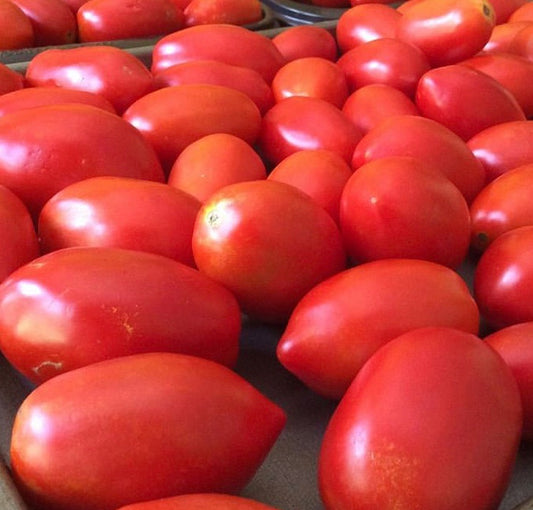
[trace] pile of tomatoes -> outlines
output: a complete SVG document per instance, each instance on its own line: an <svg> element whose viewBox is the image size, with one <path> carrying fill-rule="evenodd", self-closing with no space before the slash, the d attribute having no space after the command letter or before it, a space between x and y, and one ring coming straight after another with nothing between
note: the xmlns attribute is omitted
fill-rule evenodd
<svg viewBox="0 0 533 510"><path fill-rule="evenodd" d="M333 26L301 25L266 34L228 23L199 24L171 32L158 41L144 60L123 49L103 44L47 49L34 56L24 71L0 65L0 351L33 386L13 423L10 457L12 475L26 502L38 510L169 510L197 508L268 510L268 505L239 496L280 436L292 409L283 409L235 372L244 320L281 330L274 358L312 392L336 404L319 451L317 484L326 510L397 509L487 510L497 508L506 491L520 443L533 441L533 88L533 4L522 0L408 0L396 9L378 2L351 6Z"/></svg>

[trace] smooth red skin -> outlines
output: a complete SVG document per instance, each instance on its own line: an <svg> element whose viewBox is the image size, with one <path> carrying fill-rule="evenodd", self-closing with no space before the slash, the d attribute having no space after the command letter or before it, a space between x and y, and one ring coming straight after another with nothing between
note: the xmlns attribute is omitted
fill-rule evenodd
<svg viewBox="0 0 533 510"><path fill-rule="evenodd" d="M225 86L198 83L162 88L145 95L133 103L123 114L123 118L136 128L154 148L164 168L168 172L181 152L190 144L207 135L215 133L227 133L238 137L252 145L258 138L261 126L261 113L252 99L241 91Z"/></svg>
<svg viewBox="0 0 533 510"><path fill-rule="evenodd" d="M483 48L490 38L492 30L495 25L495 13L493 7L485 0L425 0L417 3L404 12L397 25L397 38L418 47L426 56L432 68L456 63L477 53Z"/></svg>
<svg viewBox="0 0 533 510"><path fill-rule="evenodd" d="M255 150L243 140L233 135L224 133L214 133L201 138L187 146L180 154L171 168L167 181L169 185L182 190L194 196L203 204L214 192L227 185L238 182L265 179L267 175L265 164Z"/></svg>
<svg viewBox="0 0 533 510"><path fill-rule="evenodd" d="M223 23L227 24L242 25L257 23L262 19L263 15L262 7L259 0L191 0L184 10L185 18L185 26L191 26L205 24Z"/></svg>
<svg viewBox="0 0 533 510"><path fill-rule="evenodd" d="M2 352L18 370L33 382L38 384L69 371L98 361L136 353L154 351L177 352L206 358L231 367L236 362L241 321L239 309L235 299L229 291L191 267L164 256L137 250L105 247L74 247L48 253L14 271L0 286L0 324ZM21 329L21 320L28 326Z"/></svg>
<svg viewBox="0 0 533 510"><path fill-rule="evenodd" d="M123 248L157 253L194 267L191 242L194 223L201 204L196 198L165 183L122 177L109 177L105 176L86 179L70 185L56 193L42 208L38 221L38 230L41 248L43 253L73 246L94 246Z"/></svg>
<svg viewBox="0 0 533 510"><path fill-rule="evenodd" d="M529 225L516 228L502 234L491 243L482 254L476 266L474 277L474 296L477 302L481 313L490 329L496 330L514 324L533 320L533 301L531 297L531 290L533 286L533 261L531 254L533 247L533 226Z"/></svg>
<svg viewBox="0 0 533 510"><path fill-rule="evenodd" d="M517 5L515 9L514 8L508 19L509 22L529 21L533 21L533 6L526 0L519 0L515 2Z"/></svg>
<svg viewBox="0 0 533 510"><path fill-rule="evenodd" d="M2 0L0 3L0 50L12 50L32 47L34 43L34 38L33 27L30 20L18 6L8 0Z"/></svg>
<svg viewBox="0 0 533 510"><path fill-rule="evenodd" d="M430 69L429 63L423 53L417 48L397 38L380 38L359 45L345 52L337 61L339 65L346 75L351 92L366 85L378 83L389 85L400 90L410 97L414 96L417 84L421 76Z"/></svg>
<svg viewBox="0 0 533 510"><path fill-rule="evenodd" d="M296 187L308 194L330 214L337 224L339 223L339 211L341 194L346 183L353 173L349 164L338 154L328 150L318 149L316 150L304 150L293 153L275 166L268 175L268 179L286 183Z"/></svg>
<svg viewBox="0 0 533 510"><path fill-rule="evenodd" d="M0 116L17 111L42 106L64 104L79 103L100 108L111 113L116 113L115 109L111 103L104 97L90 92L56 87L27 87L18 89L0 96Z"/></svg>
<svg viewBox="0 0 533 510"><path fill-rule="evenodd" d="M352 92L346 100L341 110L364 135L380 122L386 118L396 115L419 115L420 113L414 101L400 90L389 85L381 84L371 84L362 87Z"/></svg>
<svg viewBox="0 0 533 510"><path fill-rule="evenodd" d="M533 122L529 120L502 123L488 128L473 136L466 144L485 169L487 184L500 175L519 166L533 162L533 146L531 142L533 135Z"/></svg>
<svg viewBox="0 0 533 510"><path fill-rule="evenodd" d="M495 14L496 23L499 24L505 23L509 21L515 11L523 8L524 4L528 4L528 0L489 0L494 10Z"/></svg>
<svg viewBox="0 0 533 510"><path fill-rule="evenodd" d="M504 360L475 335L449 328L422 328L397 337L372 357L359 374L335 411L327 427L320 450L318 473L320 493L326 510L393 508L431 508L437 510L496 509L501 501L508 485L519 445L522 415L520 396L516 382Z"/></svg>
<svg viewBox="0 0 533 510"><path fill-rule="evenodd" d="M281 337L277 349L277 357L282 364L312 390L325 397L337 400L341 398L358 372L378 349L397 336L412 329L428 326L446 326L477 334L479 327L479 311L464 280L452 269L432 262L415 259L386 259L360 264L344 271L317 285L303 297L293 312Z"/></svg>
<svg viewBox="0 0 533 510"><path fill-rule="evenodd" d="M261 129L258 142L261 153L271 164L276 165L288 156L300 150L307 150L326 149L337 153L349 163L355 148L363 135L338 108L323 99L299 96L293 96L275 104L263 117Z"/></svg>
<svg viewBox="0 0 533 510"><path fill-rule="evenodd" d="M513 53L523 57L533 62L533 23L527 23L529 24L517 32L512 40L509 45L508 50L511 53Z"/></svg>
<svg viewBox="0 0 533 510"><path fill-rule="evenodd" d="M284 411L230 369L214 362L190 356L157 352L123 357L94 364L49 380L33 391L21 405L13 427L10 452L13 474L18 486L27 499L42 510L113 510L127 504L189 493L210 492L237 493L248 483L277 439L287 420Z"/></svg>
<svg viewBox="0 0 533 510"><path fill-rule="evenodd" d="M11 189L21 198L35 219L47 200L60 190L70 184L87 178L102 175L113 175L159 181L164 181L165 177L159 161L153 149L138 131L120 117L96 107L78 104L44 106L13 112L0 118L0 183Z"/></svg>
<svg viewBox="0 0 533 510"><path fill-rule="evenodd" d="M520 391L523 411L523 420L522 439L529 441L533 441L533 326L533 322L525 322L501 329L484 337L484 340L501 355L510 368L517 382Z"/></svg>
<svg viewBox="0 0 533 510"><path fill-rule="evenodd" d="M0 237L3 247L0 253L0 282L6 279L14 270L36 258L40 255L39 242L32 218L28 210L24 204L12 191L5 187L0 185Z"/></svg>
<svg viewBox="0 0 533 510"><path fill-rule="evenodd" d="M394 38L396 35L396 25L401 15L396 9L389 5L374 3L369 3L353 6L340 15L336 28L336 34L337 42L341 52L344 53L352 48L369 41L381 38Z"/></svg>
<svg viewBox="0 0 533 510"><path fill-rule="evenodd" d="M213 60L193 60L171 66L161 71L154 78L154 87L159 88L187 84L208 84L225 86L241 91L250 97L259 109L260 113L264 114L274 103L274 97L270 86L256 70Z"/></svg>
<svg viewBox="0 0 533 510"><path fill-rule="evenodd" d="M415 99L416 104L422 115L438 122L450 129L466 141L481 131L491 126L505 122L525 120L526 116L516 97L502 84L494 78L482 72L468 66L454 64L432 69L423 75L418 82Z"/></svg>
<svg viewBox="0 0 533 510"><path fill-rule="evenodd" d="M79 41L83 43L165 35L183 28L185 24L185 20L183 12L173 0L137 0L133 3L129 0L88 0L77 11L76 18L79 31Z"/></svg>
<svg viewBox="0 0 533 510"><path fill-rule="evenodd" d="M66 48L50 48L34 56L29 63L25 74L27 82L30 86L54 86L86 91L102 95L113 105L117 112L121 113L135 101L152 90L153 86L153 77L145 64L131 53L121 48L103 45L81 45L76 47Z"/></svg>
<svg viewBox="0 0 533 510"><path fill-rule="evenodd" d="M513 38L521 29L526 27L529 22L506 22L495 26L492 31L491 36L489 40L484 47L482 51L489 52L508 52Z"/></svg>
<svg viewBox="0 0 533 510"><path fill-rule="evenodd" d="M272 82L271 87L275 101L278 102L288 97L297 96L315 97L329 102L338 108L342 107L349 94L348 82L345 73L335 62L319 57L305 57L290 61L278 70Z"/></svg>
<svg viewBox="0 0 533 510"><path fill-rule="evenodd" d="M20 73L13 70L5 64L0 64L0 101L2 100L2 96L9 93L14 91L23 89L25 85L24 76Z"/></svg>
<svg viewBox="0 0 533 510"><path fill-rule="evenodd" d="M485 184L485 172L482 164L472 153L468 146L460 137L438 122L421 116L402 115L384 119L367 133L358 144L353 155L352 166L355 170L364 163L380 158L390 156L410 156L418 158L430 165L438 166L443 173L459 188L469 204Z"/></svg>
<svg viewBox="0 0 533 510"><path fill-rule="evenodd" d="M471 228L469 208L464 197L457 187L435 167L414 158L397 156L374 160L358 168L349 179L343 190L340 203L340 225L347 250L353 261L362 262L387 258L415 258L432 261L456 269L465 258L469 249Z"/></svg>
<svg viewBox="0 0 533 510"><path fill-rule="evenodd" d="M320 57L335 61L338 57L338 49L336 36L330 31L324 27L314 25L295 25L286 27L281 31L272 37L272 42L287 62L298 58L307 57Z"/></svg>
<svg viewBox="0 0 533 510"><path fill-rule="evenodd" d="M298 301L315 285L346 267L346 256L340 232L332 217L309 196L291 185L271 180L262 180L238 183L226 186L211 196L199 212L192 240L194 257L199 270L232 291L246 314L254 319L272 323L284 323Z"/></svg>
<svg viewBox="0 0 533 510"><path fill-rule="evenodd" d="M75 14L80 7L89 0L60 0L64 3L72 10L74 14Z"/></svg>
<svg viewBox="0 0 533 510"><path fill-rule="evenodd" d="M276 72L286 61L273 43L272 40L261 34L236 25L222 24L215 24L199 25L186 28L166 36L156 43L152 51L152 62L151 69L154 75L172 65L192 60L218 60L229 64L252 68L261 74L265 81L270 84Z"/></svg>

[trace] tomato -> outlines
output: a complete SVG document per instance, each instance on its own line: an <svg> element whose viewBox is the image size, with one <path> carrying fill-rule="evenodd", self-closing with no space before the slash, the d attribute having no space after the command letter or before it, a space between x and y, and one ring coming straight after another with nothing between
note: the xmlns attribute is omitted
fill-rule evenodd
<svg viewBox="0 0 533 510"><path fill-rule="evenodd" d="M350 119L363 134L365 134L382 120L395 115L419 115L420 113L416 105L413 100L400 90L389 85L383 84L371 84L362 87L352 92L346 100L342 108L343 113Z"/></svg>
<svg viewBox="0 0 533 510"><path fill-rule="evenodd" d="M401 14L390 5L375 3L368 3L354 6L348 9L340 15L336 27L336 36L339 48L343 53L359 45L369 41L381 38L394 38L396 35L396 26Z"/></svg>
<svg viewBox="0 0 533 510"><path fill-rule="evenodd" d="M477 334L479 327L479 311L464 280L452 269L433 262L416 259L387 259L364 263L348 269L318 284L301 299L291 316L277 346L277 356L282 365L317 393L332 399L340 399L365 362L383 345L402 333L424 326L447 326Z"/></svg>
<svg viewBox="0 0 533 510"><path fill-rule="evenodd" d="M525 120L525 114L515 96L502 84L494 78L476 69L463 65L453 64L432 69L426 73L420 78L416 91L416 104L423 116L435 120L450 129L466 141L476 134L488 127L505 122Z"/></svg>
<svg viewBox="0 0 533 510"><path fill-rule="evenodd" d="M264 17L260 0L190 0L184 10L186 26L221 23L239 25L253 24L258 22Z"/></svg>
<svg viewBox="0 0 533 510"><path fill-rule="evenodd" d="M34 43L34 35L32 23L23 11L15 4L9 0L0 0L0 50L11 50L31 47Z"/></svg>
<svg viewBox="0 0 533 510"><path fill-rule="evenodd" d="M528 3L528 0L490 0L490 3L494 10L495 14L495 20L497 24L507 23L513 15L514 12L522 7L523 5Z"/></svg>
<svg viewBox="0 0 533 510"><path fill-rule="evenodd" d="M337 59L338 55L337 37L330 31L327 28L316 25L295 25L286 27L272 37L272 42L287 62L297 58L310 57L319 57L334 61Z"/></svg>
<svg viewBox="0 0 533 510"><path fill-rule="evenodd" d="M82 5L88 1L89 0L62 0L62 2L66 4L73 12L74 13L78 12L77 11Z"/></svg>
<svg viewBox="0 0 533 510"><path fill-rule="evenodd" d="M274 97L278 102L287 97L298 96L316 97L328 101L338 108L342 107L349 94L348 82L345 74L339 65L327 59L320 57L305 57L290 61L278 70L271 84Z"/></svg>
<svg viewBox="0 0 533 510"><path fill-rule="evenodd" d="M259 137L259 149L266 160L275 165L291 154L299 150L320 149L332 150L340 155L349 163L354 150L363 135L348 118L334 105L320 98L293 96L275 104L264 116Z"/></svg>
<svg viewBox="0 0 533 510"><path fill-rule="evenodd" d="M414 96L417 84L421 76L430 68L427 60L423 53L414 46L396 38L381 38L358 45L347 51L338 59L337 63L346 74L351 92L366 85L377 83L386 84L398 89L410 97Z"/></svg>
<svg viewBox="0 0 533 510"><path fill-rule="evenodd" d="M493 28L489 41L483 46L483 51L488 52L508 52L513 38L521 29L527 26L529 22L509 22L505 23L499 24Z"/></svg>
<svg viewBox="0 0 533 510"><path fill-rule="evenodd" d="M199 270L232 291L244 312L252 318L275 323L284 322L296 304L308 290L322 280L344 269L346 262L346 257L340 231L331 216L307 194L288 184L271 180L259 180L228 185L213 194L204 204L198 215L192 239L194 257Z"/></svg>
<svg viewBox="0 0 533 510"><path fill-rule="evenodd" d="M88 0L77 11L76 17L79 30L79 42L91 42L165 35L183 28L185 24L184 13L173 0L137 0L133 3L129 0Z"/></svg>
<svg viewBox="0 0 533 510"><path fill-rule="evenodd" d="M367 133L358 144L353 154L352 165L354 169L371 160L389 156L410 156L418 158L430 165L438 166L443 173L460 189L468 202L474 198L485 184L485 174L483 166L463 140L449 129L434 120L419 116L407 115L401 115L388 118L383 120Z"/></svg>
<svg viewBox="0 0 533 510"><path fill-rule="evenodd" d="M31 393L19 408L12 431L10 455L14 479L27 501L43 509L66 510L113 510L126 504L194 492L212 492L233 493L240 491L252 477L275 442L287 420L284 411L230 369L208 360L174 353L145 353L104 361L72 371L45 382Z"/></svg>
<svg viewBox="0 0 533 510"><path fill-rule="evenodd" d="M490 38L492 30L496 23L494 8L487 0L426 0L417 3L404 12L397 25L397 37L401 40L414 45L421 49L427 57L432 67L436 67L456 63L466 58L473 56L483 48Z"/></svg>
<svg viewBox="0 0 533 510"><path fill-rule="evenodd" d="M84 45L67 48L51 48L35 55L29 63L26 72L26 78L29 86L55 86L87 91L100 94L110 101L118 113L122 113L125 109L137 99L148 93L152 88L152 75L146 66L137 58L126 50L117 47L102 45Z"/></svg>
<svg viewBox="0 0 533 510"><path fill-rule="evenodd" d="M25 85L24 80L24 76L20 73L13 70L5 64L0 63L0 101L2 98L2 96L8 93L19 90L24 88Z"/></svg>
<svg viewBox="0 0 533 510"><path fill-rule="evenodd" d="M488 246L481 256L475 269L474 278L474 296L481 312L489 328L496 330L514 324L533 320L533 301L531 294L533 283L533 226L529 225L513 229L500 235Z"/></svg>
<svg viewBox="0 0 533 510"><path fill-rule="evenodd" d="M509 44L508 51L515 54L522 56L527 59L533 61L533 23L527 23L529 24L517 32Z"/></svg>
<svg viewBox="0 0 533 510"><path fill-rule="evenodd" d="M506 327L486 336L484 340L500 354L510 368L517 382L520 391L523 410L523 421L522 438L528 441L533 440L533 347L532 339L533 337L533 322L525 322Z"/></svg>
<svg viewBox="0 0 533 510"><path fill-rule="evenodd" d="M298 188L308 194L327 211L338 224L339 216L340 198L345 185L352 174L351 166L337 153L324 149L298 151L290 155L277 164L268 175L268 179L287 183Z"/></svg>
<svg viewBox="0 0 533 510"><path fill-rule="evenodd" d="M319 456L319 481L321 497L327 510L394 508L462 510L466 508L478 510L497 508L507 488L518 449L522 419L520 396L516 382L502 358L475 335L449 328L430 327L418 329L397 337L375 354L362 369L335 411L326 429Z"/></svg>
<svg viewBox="0 0 533 510"><path fill-rule="evenodd" d="M475 135L466 143L485 170L488 183L498 176L516 167L533 162L533 121L523 120L502 123L488 128Z"/></svg>
<svg viewBox="0 0 533 510"><path fill-rule="evenodd" d="M112 175L163 181L164 175L161 166L153 149L136 129L116 115L95 107L79 104L43 106L14 112L0 118L0 183L13 190L24 202L32 214L36 218L45 202L61 189L74 182L98 175Z"/></svg>
<svg viewBox="0 0 533 510"><path fill-rule="evenodd" d="M134 249L160 254L177 260L187 265L194 266L191 243L194 221L201 204L198 200L187 193L160 182L122 177L103 176L86 179L72 184L56 193L44 206L38 218L38 232L42 250L46 252L74 246L104 246Z"/></svg>
<svg viewBox="0 0 533 510"><path fill-rule="evenodd" d="M225 133L237 136L250 144L254 143L259 135L261 123L261 114L255 103L244 93L229 87L207 84L187 84L162 88L145 95L133 103L123 114L123 118L136 128L155 149L164 168L168 171L179 155L188 145L204 136L215 133Z"/></svg>
<svg viewBox="0 0 533 510"><path fill-rule="evenodd" d="M196 197L200 202L204 202L216 191L226 185L238 182L265 179L267 175L265 165L259 155L248 143L234 135L223 133L213 133L197 140L186 147L177 158L170 171L167 183L173 187L178 188Z"/></svg>
<svg viewBox="0 0 533 510"><path fill-rule="evenodd" d="M217 23L217 24L198 25L180 30L164 37L156 43L152 51L152 72L155 74L172 65L192 60L218 60L229 64L252 68L261 74L261 75L269 85L277 71L286 61L270 39L260 33L249 30L241 26Z"/></svg>
<svg viewBox="0 0 533 510"><path fill-rule="evenodd" d="M75 247L52 252L37 258L13 272L0 286L1 331L0 348L7 359L32 382L39 383L74 369L102 360L141 352L156 351L180 352L210 359L231 367L237 359L241 318L237 302L229 291L191 267L164 256L136 250L104 247Z"/></svg>
<svg viewBox="0 0 533 510"><path fill-rule="evenodd" d="M510 14L508 21L511 22L528 21L533 21L533 6L526 0L520 0L517 2L517 6Z"/></svg>

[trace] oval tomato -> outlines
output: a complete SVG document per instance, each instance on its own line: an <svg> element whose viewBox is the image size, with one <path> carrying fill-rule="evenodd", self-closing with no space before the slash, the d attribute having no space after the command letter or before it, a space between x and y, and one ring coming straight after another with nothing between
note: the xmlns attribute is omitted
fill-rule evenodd
<svg viewBox="0 0 533 510"><path fill-rule="evenodd" d="M34 35L32 23L28 17L19 7L9 0L0 0L0 50L12 50L32 47L34 43Z"/></svg>
<svg viewBox="0 0 533 510"><path fill-rule="evenodd" d="M491 36L486 44L483 48L483 51L488 52L508 52L510 48L510 45L516 34L523 28L527 26L529 22L508 22L496 25L495 25L492 31Z"/></svg>
<svg viewBox="0 0 533 510"><path fill-rule="evenodd" d="M19 488L28 501L40 508L83 510L95 509L113 510L126 504L194 492L239 492L252 477L275 442L287 420L284 411L228 368L208 360L174 353L145 353L104 361L72 371L45 382L31 393L19 408L12 431L10 455L13 474Z"/></svg>
<svg viewBox="0 0 533 510"><path fill-rule="evenodd" d="M20 73L13 70L6 65L0 63L0 101L3 96L9 93L23 89L25 85L24 76Z"/></svg>
<svg viewBox="0 0 533 510"><path fill-rule="evenodd" d="M501 24L509 21L515 11L521 9L524 5L528 3L528 0L490 0L490 4L491 4L494 10L495 14L495 18L496 24Z"/></svg>
<svg viewBox="0 0 533 510"><path fill-rule="evenodd" d="M479 311L464 280L452 269L432 262L414 259L388 259L361 264L346 270L318 284L304 296L293 311L277 347L277 355L280 362L291 372L317 393L333 399L340 399L362 366L380 347L397 336L412 329L427 326L447 326L477 334L479 327Z"/></svg>
<svg viewBox="0 0 533 510"><path fill-rule="evenodd" d="M510 14L508 20L510 22L528 21L533 21L533 7L528 0L515 0L516 5Z"/></svg>
<svg viewBox="0 0 533 510"><path fill-rule="evenodd" d="M295 25L286 27L280 32L275 34L272 38L273 43L284 58L286 62L299 58L308 57L319 57L334 61L338 58L338 52L337 39L327 28L316 25Z"/></svg>
<svg viewBox="0 0 533 510"><path fill-rule="evenodd" d="M507 50L511 53L516 54L528 59L528 60L533 61L533 23L528 23L526 26L517 32L511 41Z"/></svg>
<svg viewBox="0 0 533 510"><path fill-rule="evenodd" d="M185 20L185 26L191 26L205 24L213 24L220 23L238 25L243 25L257 23L262 19L263 15L262 6L260 0L190 0L184 10Z"/></svg>
<svg viewBox="0 0 533 510"><path fill-rule="evenodd" d="M319 477L320 493L327 510L391 508L464 509L481 510L498 507L507 487L518 450L522 420L520 397L516 382L502 358L475 335L449 328L421 328L397 337L375 354L362 369L335 411L326 429L319 456Z"/></svg>

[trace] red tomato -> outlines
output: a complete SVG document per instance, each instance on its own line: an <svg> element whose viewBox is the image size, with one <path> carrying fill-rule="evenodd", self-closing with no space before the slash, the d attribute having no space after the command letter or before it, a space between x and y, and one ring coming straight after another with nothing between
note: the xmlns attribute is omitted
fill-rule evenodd
<svg viewBox="0 0 533 510"><path fill-rule="evenodd" d="M502 234L489 245L480 257L474 273L474 295L482 315L490 328L499 329L514 324L533 320L533 258L531 254L533 250L533 226L528 225L516 228Z"/></svg>
<svg viewBox="0 0 533 510"><path fill-rule="evenodd" d="M236 300L229 291L196 270L167 257L142 251L100 247L74 247L52 252L37 258L13 272L0 286L1 333L0 346L4 355L18 370L37 384L74 369L102 360L130 354L152 351L179 352L207 358L232 367L236 362L241 323L240 312Z"/></svg>
<svg viewBox="0 0 533 510"><path fill-rule="evenodd" d="M64 374L46 382L32 392L20 406L12 431L10 455L14 479L26 499L40 508L80 510L98 509L113 510L126 504L194 492L212 492L233 493L240 491L252 477L275 442L286 422L285 412L241 377L226 367L204 359L172 353L145 353L105 361Z"/></svg>
<svg viewBox="0 0 533 510"><path fill-rule="evenodd" d="M244 93L229 87L207 84L187 84L183 85L163 88L145 95L132 104L123 114L123 118L136 128L155 149L164 168L168 171L179 155L188 145L204 136L215 133L223 133L232 134L251 144L255 142L260 132L261 114L255 103Z"/></svg>
<svg viewBox="0 0 533 510"><path fill-rule="evenodd" d="M432 262L415 259L387 259L361 264L346 270L318 284L302 298L293 312L278 344L277 355L282 364L314 391L329 398L340 399L362 366L380 347L402 333L424 326L447 326L477 334L479 327L479 311L464 280L452 269Z"/></svg>
<svg viewBox="0 0 533 510"><path fill-rule="evenodd" d="M348 82L345 74L340 66L330 60L319 57L305 57L290 61L278 70L271 84L274 98L278 102L288 97L299 96L315 97L328 101L338 108L342 107L349 94Z"/></svg>
<svg viewBox="0 0 533 510"><path fill-rule="evenodd" d="M286 27L272 37L272 41L287 62L297 58L310 57L319 57L334 61L338 58L338 51L337 40L334 34L326 28L316 25L295 25Z"/></svg>
<svg viewBox="0 0 533 510"><path fill-rule="evenodd" d="M488 41L495 23L495 13L491 4L486 0L424 0L417 3L404 12L397 25L397 37L401 40L414 45L421 49L427 57L432 67L442 66L455 63L474 55L482 49Z"/></svg>
<svg viewBox="0 0 533 510"><path fill-rule="evenodd" d="M335 411L326 429L319 456L319 483L321 497L327 510L392 508L465 510L483 510L498 507L507 487L518 450L522 420L520 397L516 382L504 361L477 336L450 328L420 328L397 337L372 357L363 368Z"/></svg>
<svg viewBox="0 0 533 510"><path fill-rule="evenodd" d="M184 13L173 0L137 0L133 2L129 0L88 0L77 10L77 21L79 29L79 36L80 42L90 42L156 36L169 34L182 28L185 24Z"/></svg>
<svg viewBox="0 0 533 510"><path fill-rule="evenodd" d="M433 119L450 129L466 141L479 132L491 126L505 122L525 120L525 115L517 99L507 88L494 78L471 67L456 64L431 69L420 78L416 91L416 104L423 116Z"/></svg>
<svg viewBox="0 0 533 510"><path fill-rule="evenodd" d="M400 90L410 97L414 96L417 84L421 76L430 69L428 61L422 52L414 46L396 38L379 38L359 45L347 51L338 59L337 63L345 73L352 92L366 85L378 83L389 85Z"/></svg>
<svg viewBox="0 0 533 510"><path fill-rule="evenodd" d="M323 99L299 96L294 96L277 103L264 115L259 140L259 144L262 155L270 162L275 165L294 152L301 150L327 149L336 152L349 162L356 146L363 135L348 118L336 107Z"/></svg>
<svg viewBox="0 0 533 510"><path fill-rule="evenodd" d="M230 134L222 133L213 133L197 140L189 145L180 153L172 167L168 177L168 184L184 191L196 197L200 202L204 202L216 191L224 186L238 182L265 179L267 175L265 166L261 158L250 145L240 138Z"/></svg>
<svg viewBox="0 0 533 510"><path fill-rule="evenodd" d="M32 214L36 218L45 202L61 189L74 182L98 175L112 175L163 181L164 175L161 166L153 149L136 129L116 115L91 106L78 104L44 106L13 112L0 118L0 183L13 190L24 202Z"/></svg>
<svg viewBox="0 0 533 510"><path fill-rule="evenodd" d="M529 22L508 22L500 24L494 26L489 40L483 48L483 51L490 52L508 52L513 38L521 29L526 27Z"/></svg>
<svg viewBox="0 0 533 510"><path fill-rule="evenodd" d="M32 47L34 43L34 36L32 23L23 11L15 4L8 0L0 0L0 50L11 50Z"/></svg>
<svg viewBox="0 0 533 510"><path fill-rule="evenodd" d="M263 12L260 0L190 0L184 10L185 18L185 25L190 26L205 24L213 24L220 23L238 25L243 25L257 23L263 18Z"/></svg>
<svg viewBox="0 0 533 510"><path fill-rule="evenodd" d="M191 243L194 222L200 207L200 202L189 194L163 183L123 177L109 177L105 176L86 179L70 185L56 193L42 208L38 221L38 232L42 250L46 252L74 246L96 246L126 248L156 253L172 258L190 266L194 266Z"/></svg>
<svg viewBox="0 0 533 510"><path fill-rule="evenodd" d="M24 76L20 73L13 70L5 64L0 63L0 101L3 95L15 91L23 89L25 84L24 81Z"/></svg>
<svg viewBox="0 0 533 510"><path fill-rule="evenodd" d="M529 60L533 61L533 23L527 23L529 24L517 32L509 44L508 51L515 54L519 55Z"/></svg>
<svg viewBox="0 0 533 510"><path fill-rule="evenodd" d="M344 269L346 262L346 257L340 232L331 216L309 196L291 185L271 180L260 180L233 184L226 186L215 193L206 201L199 213L193 235L193 253L199 270L231 290L237 298L244 312L253 318L268 322L282 322L286 320L294 307L304 294L320 281Z"/></svg>
<svg viewBox="0 0 533 510"><path fill-rule="evenodd" d="M490 0L490 3L494 10L495 14L495 20L497 24L501 24L511 20L510 18L516 10L522 7L523 5L528 3L528 0Z"/></svg>
<svg viewBox="0 0 533 510"><path fill-rule="evenodd" d="M388 156L410 156L418 158L430 165L438 166L443 173L460 189L468 202L474 198L485 184L485 173L482 165L472 153L468 146L460 137L438 122L421 116L403 115L385 119L368 132L358 144L353 155L352 165L354 169L369 161Z"/></svg>
<svg viewBox="0 0 533 510"><path fill-rule="evenodd" d="M392 156L371 161L358 168L345 185L340 202L340 225L348 253L353 260L360 263L383 258L416 258L436 262L456 269L466 256L470 241L470 217L468 205L461 192L438 168L418 159L406 156Z"/></svg>
<svg viewBox="0 0 533 510"><path fill-rule="evenodd" d="M76 13L79 8L85 3L89 0L60 0L64 3L74 12L72 13Z"/></svg>
<svg viewBox="0 0 533 510"><path fill-rule="evenodd" d="M102 45L86 45L62 49L58 48L50 48L34 56L28 65L26 72L26 78L29 86L55 86L91 92L102 95L112 103L117 112L121 113L138 98L148 93L152 88L152 75L146 66L137 58L126 50L117 47Z"/></svg>
<svg viewBox="0 0 533 510"><path fill-rule="evenodd" d="M514 2L518 5L512 10L507 21L511 22L528 21L533 21L533 5L527 0L518 0Z"/></svg>

